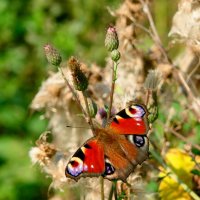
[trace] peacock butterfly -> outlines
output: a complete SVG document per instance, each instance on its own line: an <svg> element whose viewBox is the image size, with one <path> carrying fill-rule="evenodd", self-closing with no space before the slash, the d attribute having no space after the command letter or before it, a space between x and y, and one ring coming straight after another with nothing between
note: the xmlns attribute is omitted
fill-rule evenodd
<svg viewBox="0 0 200 200"><path fill-rule="evenodd" d="M77 181L80 177L89 177L102 176L110 180L119 179L126 182L127 177L132 173L137 165L142 163L143 161L147 159L149 152L149 142L147 137L147 133L149 129L147 118L148 113L146 107L140 104L133 104L124 109L119 112L109 121L108 125L104 128L95 128L95 136L87 140L75 153L71 158L68 163L66 167L65 172L66 176L71 178Z"/></svg>

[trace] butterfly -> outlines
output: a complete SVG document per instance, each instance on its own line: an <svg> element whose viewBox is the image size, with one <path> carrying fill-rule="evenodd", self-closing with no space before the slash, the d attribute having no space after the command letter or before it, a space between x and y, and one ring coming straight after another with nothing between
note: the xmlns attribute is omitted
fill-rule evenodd
<svg viewBox="0 0 200 200"><path fill-rule="evenodd" d="M119 112L113 116L105 128L95 128L95 136L87 140L74 154L71 158L66 166L65 173L66 176L75 180L76 181L82 177L91 177L102 176L107 179L112 180L117 180L119 179L125 182L127 178L134 170L137 165L141 163L148 158L149 152L149 141L147 135L149 128L147 118L148 112L145 106L140 104L132 104Z"/></svg>

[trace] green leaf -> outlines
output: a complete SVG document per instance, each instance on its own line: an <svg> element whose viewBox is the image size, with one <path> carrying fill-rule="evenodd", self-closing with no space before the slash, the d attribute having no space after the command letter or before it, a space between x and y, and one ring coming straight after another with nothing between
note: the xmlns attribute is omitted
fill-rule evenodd
<svg viewBox="0 0 200 200"><path fill-rule="evenodd" d="M198 155L200 155L200 150L196 149L197 148L192 148L192 150L191 150L193 154Z"/></svg>
<svg viewBox="0 0 200 200"><path fill-rule="evenodd" d="M200 176L200 171L196 169L195 169L191 170L191 172L192 174Z"/></svg>

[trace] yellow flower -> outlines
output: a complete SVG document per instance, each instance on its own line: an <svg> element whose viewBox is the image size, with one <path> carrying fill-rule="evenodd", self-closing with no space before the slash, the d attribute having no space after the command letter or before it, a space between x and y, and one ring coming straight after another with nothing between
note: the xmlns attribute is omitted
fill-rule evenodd
<svg viewBox="0 0 200 200"><path fill-rule="evenodd" d="M186 189L184 189L184 185L191 189L192 187L192 175L190 171L194 169L195 163L193 162L191 157L187 154L179 149L175 148L169 150L166 155L165 160L168 167L169 168L165 169L161 168L162 172L159 175L160 179L161 177L162 179L159 186L159 194L162 200L192 200L192 198Z"/></svg>

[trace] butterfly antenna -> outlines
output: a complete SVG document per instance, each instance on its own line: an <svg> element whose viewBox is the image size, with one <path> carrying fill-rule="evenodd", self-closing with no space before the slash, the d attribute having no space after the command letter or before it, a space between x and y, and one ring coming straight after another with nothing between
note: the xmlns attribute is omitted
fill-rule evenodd
<svg viewBox="0 0 200 200"><path fill-rule="evenodd" d="M88 129L92 129L90 127L86 127L78 126L74 127L70 125L65 126L68 128L79 128Z"/></svg>

